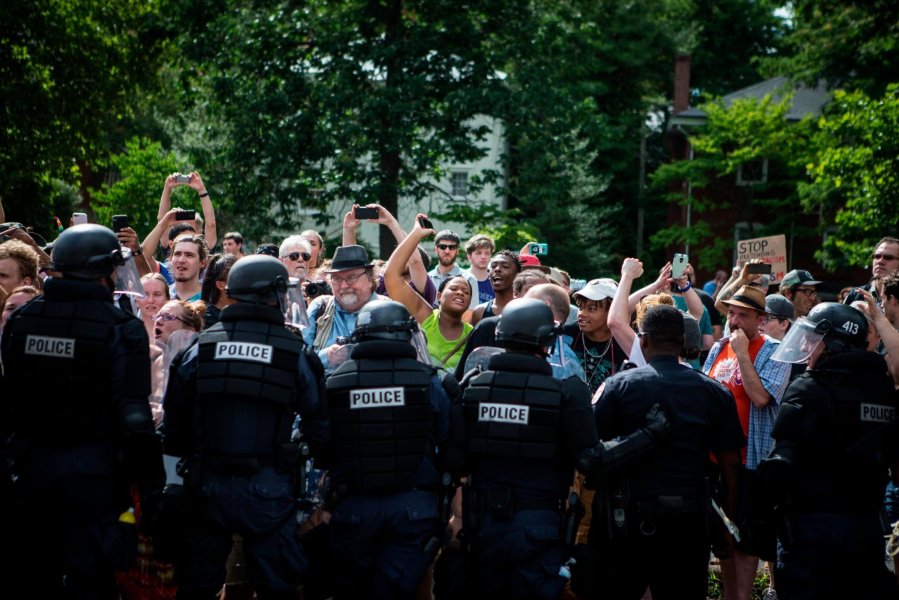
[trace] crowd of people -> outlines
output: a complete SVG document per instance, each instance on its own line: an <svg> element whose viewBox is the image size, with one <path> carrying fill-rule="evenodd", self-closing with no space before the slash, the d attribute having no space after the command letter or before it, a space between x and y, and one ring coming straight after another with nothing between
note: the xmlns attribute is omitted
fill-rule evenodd
<svg viewBox="0 0 899 600"><path fill-rule="evenodd" d="M774 284L753 259L698 285L692 265L666 263L648 286L632 289L647 269L637 258L624 258L618 276L590 278L583 286L530 250L498 249L487 235L461 236L417 214L408 231L381 205L355 206L344 215L341 245L329 255L322 235L310 229L248 252L240 232L225 233L218 254L215 211L199 173L166 177L156 226L142 239L131 226L71 225L49 244L16 222L0 225L0 351L3 397L2 521L15 555L2 570L30 594L85 598L237 598L454 598L471 595L510 598L706 598L710 559L719 566L726 599L750 600L761 560L770 562L769 598L899 598L896 578L885 567L885 536L899 519L899 420L899 238L885 237L873 247L871 280L843 290L835 302L821 302L818 278L798 267ZM387 227L398 243L387 261L371 260L355 234L364 220ZM171 191L181 184L197 191L203 214L171 207Z"/></svg>

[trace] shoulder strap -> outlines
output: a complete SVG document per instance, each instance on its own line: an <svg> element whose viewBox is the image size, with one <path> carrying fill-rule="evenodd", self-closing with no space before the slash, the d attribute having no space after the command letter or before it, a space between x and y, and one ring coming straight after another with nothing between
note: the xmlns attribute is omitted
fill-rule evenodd
<svg viewBox="0 0 899 600"><path fill-rule="evenodd" d="M445 366L447 361L460 350L464 346L467 341L473 330L472 329L458 341L458 343L451 349L449 353L444 356L440 361L443 366Z"/></svg>
<svg viewBox="0 0 899 600"><path fill-rule="evenodd" d="M326 307L321 311L321 315L316 318L316 334L313 343L313 347L316 351L321 350L323 346L329 337L333 327L333 318L335 311L335 300L333 296L327 296L324 302Z"/></svg>

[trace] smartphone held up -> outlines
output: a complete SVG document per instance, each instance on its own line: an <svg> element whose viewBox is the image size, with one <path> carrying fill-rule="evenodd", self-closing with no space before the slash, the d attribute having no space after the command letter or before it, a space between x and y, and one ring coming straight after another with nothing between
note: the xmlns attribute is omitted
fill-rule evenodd
<svg viewBox="0 0 899 600"><path fill-rule="evenodd" d="M688 254L676 253L673 257L671 263L671 278L676 280L683 277L686 267L689 261Z"/></svg>
<svg viewBox="0 0 899 600"><path fill-rule="evenodd" d="M379 218L379 211L377 207L360 207L362 206L354 208L354 217L358 220L375 220Z"/></svg>

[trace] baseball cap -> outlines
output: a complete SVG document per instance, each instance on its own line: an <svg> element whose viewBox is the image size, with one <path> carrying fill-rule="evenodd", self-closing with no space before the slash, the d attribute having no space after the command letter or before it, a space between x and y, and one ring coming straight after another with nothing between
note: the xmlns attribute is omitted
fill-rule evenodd
<svg viewBox="0 0 899 600"><path fill-rule="evenodd" d="M804 283L813 286L823 283L820 281L814 280L814 279L810 272L806 270L794 269L785 275L781 283L781 289L788 288Z"/></svg>
<svg viewBox="0 0 899 600"><path fill-rule="evenodd" d="M765 311L768 315L793 322L794 310L792 302L781 294L770 294L765 299Z"/></svg>
<svg viewBox="0 0 899 600"><path fill-rule="evenodd" d="M581 289L574 293L574 296L581 296L588 300L597 301L609 298L614 298L618 285L616 281L610 278L600 278L591 280Z"/></svg>
<svg viewBox="0 0 899 600"><path fill-rule="evenodd" d="M436 234L434 239L436 244L443 240L451 240L457 245L461 244L461 239L457 233L449 229L445 229L440 231Z"/></svg>
<svg viewBox="0 0 899 600"><path fill-rule="evenodd" d="M518 257L522 268L527 267L542 266L540 261L538 257L533 255L527 254L519 254Z"/></svg>

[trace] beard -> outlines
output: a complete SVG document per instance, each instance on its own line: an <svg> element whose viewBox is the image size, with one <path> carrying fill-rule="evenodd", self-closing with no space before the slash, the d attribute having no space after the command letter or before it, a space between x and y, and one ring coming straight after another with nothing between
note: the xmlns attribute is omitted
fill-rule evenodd
<svg viewBox="0 0 899 600"><path fill-rule="evenodd" d="M343 308L348 309L355 308L359 301L359 295L355 292L350 291L342 293L337 296L339 303Z"/></svg>
<svg viewBox="0 0 899 600"><path fill-rule="evenodd" d="M438 261L440 265L445 267L452 265L455 261L455 256L450 257L446 256L438 256Z"/></svg>

